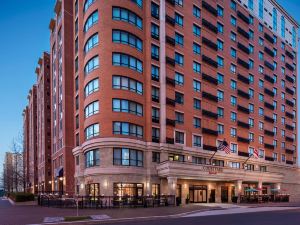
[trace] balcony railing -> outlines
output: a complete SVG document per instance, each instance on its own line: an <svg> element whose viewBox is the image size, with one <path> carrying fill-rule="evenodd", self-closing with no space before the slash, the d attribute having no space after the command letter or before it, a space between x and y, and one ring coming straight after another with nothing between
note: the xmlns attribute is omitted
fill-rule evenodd
<svg viewBox="0 0 300 225"><path fill-rule="evenodd" d="M276 83L275 82L275 80L270 76L266 74L264 75L264 79L272 84Z"/></svg>
<svg viewBox="0 0 300 225"><path fill-rule="evenodd" d="M264 33L264 35L265 39L266 39L272 44L274 44L274 38L268 34L266 33Z"/></svg>
<svg viewBox="0 0 300 225"><path fill-rule="evenodd" d="M264 143L264 147L268 149L274 149L275 148L274 145L266 143Z"/></svg>
<svg viewBox="0 0 300 225"><path fill-rule="evenodd" d="M175 100L168 98L166 98L166 104L170 106L173 106L174 107L176 103Z"/></svg>
<svg viewBox="0 0 300 225"><path fill-rule="evenodd" d="M286 136L285 139L286 141L290 142L294 142L295 141L294 138Z"/></svg>
<svg viewBox="0 0 300 225"><path fill-rule="evenodd" d="M166 36L166 43L170 44L171 46L175 46L175 39L169 36Z"/></svg>
<svg viewBox="0 0 300 225"><path fill-rule="evenodd" d="M170 57L166 56L166 63L174 67L175 65L175 59L174 59Z"/></svg>
<svg viewBox="0 0 300 225"><path fill-rule="evenodd" d="M173 78L167 77L166 78L166 84L167 84L171 86L175 87L175 80Z"/></svg>
<svg viewBox="0 0 300 225"><path fill-rule="evenodd" d="M286 68L287 68L291 71L293 72L294 71L294 67L288 63L285 64Z"/></svg>
<svg viewBox="0 0 300 225"><path fill-rule="evenodd" d="M294 150L290 149L285 149L286 154L290 154L293 155L294 154Z"/></svg>
<svg viewBox="0 0 300 225"><path fill-rule="evenodd" d="M215 84L213 85L218 85L218 80L215 78L211 77L211 76L204 73L202 73L202 79L209 82L210 83Z"/></svg>
<svg viewBox="0 0 300 225"><path fill-rule="evenodd" d="M237 124L238 126L249 129L250 127L251 126L247 123L240 121L238 121Z"/></svg>
<svg viewBox="0 0 300 225"><path fill-rule="evenodd" d="M274 69L274 65L269 62L265 60L264 63L264 65L270 69L270 70L274 71L275 67Z"/></svg>
<svg viewBox="0 0 300 225"><path fill-rule="evenodd" d="M238 64L242 66L246 69L248 69L246 70L250 69L249 63L239 58L238 57L237 62Z"/></svg>
<svg viewBox="0 0 300 225"><path fill-rule="evenodd" d="M218 63L214 60L204 55L202 55L202 61L212 66L213 67L218 68Z"/></svg>
<svg viewBox="0 0 300 225"><path fill-rule="evenodd" d="M216 34L218 33L218 28L214 25L205 19L203 17L202 21L202 25L210 30Z"/></svg>
<svg viewBox="0 0 300 225"><path fill-rule="evenodd" d="M169 144L174 144L174 138L170 138L166 137L166 143Z"/></svg>
<svg viewBox="0 0 300 225"><path fill-rule="evenodd" d="M203 108L202 113L202 115L210 118L217 119L218 118L218 114L216 113L210 112L212 111L204 110Z"/></svg>
<svg viewBox="0 0 300 225"><path fill-rule="evenodd" d="M290 113L291 112L286 112L285 114L288 118L293 119L295 118L294 114Z"/></svg>
<svg viewBox="0 0 300 225"><path fill-rule="evenodd" d="M264 51L269 55L272 57L274 57L275 56L273 51L267 47L264 47Z"/></svg>
<svg viewBox="0 0 300 225"><path fill-rule="evenodd" d="M294 131L295 130L294 126L287 124L285 124L285 128L289 130Z"/></svg>
<svg viewBox="0 0 300 225"><path fill-rule="evenodd" d="M251 141L247 138L242 137L238 136L237 139L238 142L248 143L249 145L250 142Z"/></svg>
<svg viewBox="0 0 300 225"><path fill-rule="evenodd" d="M204 143L203 148L205 150L212 151L216 152L217 151L217 147L216 146L206 145Z"/></svg>
<svg viewBox="0 0 300 225"><path fill-rule="evenodd" d="M238 111L240 111L247 114L250 114L250 110L247 108L240 105L237 106Z"/></svg>
<svg viewBox="0 0 300 225"><path fill-rule="evenodd" d="M290 53L287 49L286 52L285 52L288 57L293 60L294 60L294 56L291 52Z"/></svg>
<svg viewBox="0 0 300 225"><path fill-rule="evenodd" d="M265 156L265 160L268 161L274 161L274 158L272 157Z"/></svg>
<svg viewBox="0 0 300 225"><path fill-rule="evenodd" d="M245 23L250 24L250 21L249 17L248 17L241 12L239 11L237 11L237 16L245 22Z"/></svg>
<svg viewBox="0 0 300 225"><path fill-rule="evenodd" d="M285 101L286 104L292 107L294 107L295 104L293 104L295 103L287 99Z"/></svg>
<svg viewBox="0 0 300 225"><path fill-rule="evenodd" d="M166 2L173 6L175 6L175 0L166 0Z"/></svg>
<svg viewBox="0 0 300 225"><path fill-rule="evenodd" d="M168 119L167 117L166 121L166 125L170 126L175 127L176 122L174 121L176 120Z"/></svg>
<svg viewBox="0 0 300 225"><path fill-rule="evenodd" d="M205 92L202 92L202 97L205 98L214 102L218 102L218 97L209 93Z"/></svg>
<svg viewBox="0 0 300 225"><path fill-rule="evenodd" d="M264 93L272 97L276 96L275 95L274 92L266 88L264 89Z"/></svg>
<svg viewBox="0 0 300 225"><path fill-rule="evenodd" d="M293 161L287 160L286 159L286 164L291 165L295 164L294 163Z"/></svg>
<svg viewBox="0 0 300 225"><path fill-rule="evenodd" d="M250 52L249 48L239 42L238 41L237 47L241 50L247 54L250 54Z"/></svg>
<svg viewBox="0 0 300 225"><path fill-rule="evenodd" d="M202 1L202 7L208 11L213 15L217 17L218 16L218 12L217 9L216 9L208 3L206 1Z"/></svg>
<svg viewBox="0 0 300 225"><path fill-rule="evenodd" d="M294 95L294 91L287 87L285 88L287 89L285 89L288 94L293 95Z"/></svg>
<svg viewBox="0 0 300 225"><path fill-rule="evenodd" d="M238 26L237 30L239 34L240 34L246 38L247 39L251 38L250 37L249 33L245 31L245 30Z"/></svg>
<svg viewBox="0 0 300 225"><path fill-rule="evenodd" d="M275 133L273 131L265 130L264 129L264 134L269 136L274 137Z"/></svg>
<svg viewBox="0 0 300 225"><path fill-rule="evenodd" d="M249 157L249 153L247 152L238 151L238 156L247 157L248 158Z"/></svg>
<svg viewBox="0 0 300 225"><path fill-rule="evenodd" d="M213 130L206 128L202 128L202 132L203 134L207 134L215 136L218 136L218 131Z"/></svg>
<svg viewBox="0 0 300 225"><path fill-rule="evenodd" d="M239 88L237 92L239 96L244 97L242 98L250 99L250 95L246 92L245 92L241 90Z"/></svg>
<svg viewBox="0 0 300 225"><path fill-rule="evenodd" d="M249 78L246 77L240 74L237 75L238 80L239 80L246 84L249 84L250 82Z"/></svg>
<svg viewBox="0 0 300 225"><path fill-rule="evenodd" d="M285 77L287 78L285 79L291 83L294 83L295 81L293 78L287 75Z"/></svg>
<svg viewBox="0 0 300 225"><path fill-rule="evenodd" d="M274 119L268 116L264 116L264 120L271 123L274 123L276 121Z"/></svg>
<svg viewBox="0 0 300 225"><path fill-rule="evenodd" d="M274 110L275 107L271 104L267 102L264 102L264 106L269 109Z"/></svg>
<svg viewBox="0 0 300 225"><path fill-rule="evenodd" d="M217 44L204 37L202 37L202 43L214 50L217 51L218 49L218 48Z"/></svg>
<svg viewBox="0 0 300 225"><path fill-rule="evenodd" d="M172 26L175 26L175 19L170 16L166 15L165 20L166 18L166 23L167 23Z"/></svg>

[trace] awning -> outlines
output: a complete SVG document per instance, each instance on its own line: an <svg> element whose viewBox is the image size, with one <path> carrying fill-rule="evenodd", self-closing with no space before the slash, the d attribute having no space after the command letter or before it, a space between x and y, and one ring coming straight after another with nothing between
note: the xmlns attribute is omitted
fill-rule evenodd
<svg viewBox="0 0 300 225"><path fill-rule="evenodd" d="M63 167L58 167L60 168L55 169L55 177L63 177L64 170L63 172Z"/></svg>

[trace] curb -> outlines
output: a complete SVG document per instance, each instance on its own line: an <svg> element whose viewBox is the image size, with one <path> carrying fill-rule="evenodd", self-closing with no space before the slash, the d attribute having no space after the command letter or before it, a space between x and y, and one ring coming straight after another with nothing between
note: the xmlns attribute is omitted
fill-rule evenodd
<svg viewBox="0 0 300 225"><path fill-rule="evenodd" d="M9 198L6 199L10 202L11 205L15 206L16 204L14 201Z"/></svg>

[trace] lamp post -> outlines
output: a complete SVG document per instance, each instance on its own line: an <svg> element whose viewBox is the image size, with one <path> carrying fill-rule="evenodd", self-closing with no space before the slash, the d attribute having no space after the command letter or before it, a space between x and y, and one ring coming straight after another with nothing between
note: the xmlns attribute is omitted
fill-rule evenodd
<svg viewBox="0 0 300 225"><path fill-rule="evenodd" d="M63 196L63 179L65 178L61 177L59 179L61 187L61 193Z"/></svg>

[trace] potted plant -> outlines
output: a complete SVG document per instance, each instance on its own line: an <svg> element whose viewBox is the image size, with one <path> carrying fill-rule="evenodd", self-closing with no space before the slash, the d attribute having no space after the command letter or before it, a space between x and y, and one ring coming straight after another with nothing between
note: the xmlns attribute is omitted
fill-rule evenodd
<svg viewBox="0 0 300 225"><path fill-rule="evenodd" d="M237 203L238 201L238 196L232 196L232 203Z"/></svg>
<svg viewBox="0 0 300 225"><path fill-rule="evenodd" d="M186 204L189 204L190 202L190 197L188 193L186 199Z"/></svg>

